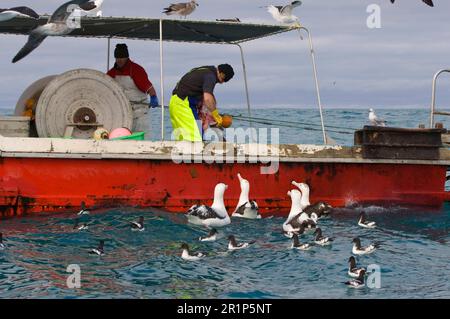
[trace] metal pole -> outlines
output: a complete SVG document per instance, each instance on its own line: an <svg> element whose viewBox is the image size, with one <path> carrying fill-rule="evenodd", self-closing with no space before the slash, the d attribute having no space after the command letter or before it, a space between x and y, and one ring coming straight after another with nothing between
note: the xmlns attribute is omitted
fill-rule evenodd
<svg viewBox="0 0 450 319"><path fill-rule="evenodd" d="M431 105L430 124L430 128L433 128L434 124L435 105L436 101L436 89L437 79L441 74L446 72L449 73L450 73L450 69L444 69L439 71L434 75L433 79L432 88L432 100Z"/></svg>
<svg viewBox="0 0 450 319"><path fill-rule="evenodd" d="M159 23L160 29L160 80L161 100L161 141L164 141L164 123L165 109L164 104L165 106L164 99L164 79L163 58L163 21L164 20L160 19L160 25Z"/></svg>
<svg viewBox="0 0 450 319"><path fill-rule="evenodd" d="M315 60L314 48L310 31L306 28L304 27L300 27L299 32L300 33L302 29L306 31L308 35L311 53L312 63L314 75L316 90L318 104L320 115L323 134L324 144L327 144L327 140L324 123L322 108L320 93L317 71ZM301 38L301 33L300 36Z"/></svg>
<svg viewBox="0 0 450 319"><path fill-rule="evenodd" d="M110 69L110 45L111 39L112 38L108 37L108 41L106 42L108 42L107 53L107 71L111 70Z"/></svg>
<svg viewBox="0 0 450 319"><path fill-rule="evenodd" d="M253 131L252 127L253 127L251 119L251 110L250 99L249 95L248 84L246 68L245 60L242 46L241 45L236 43L235 45L240 49L241 58L243 70L244 79L246 96L248 110L248 114L249 120L248 120L250 128L252 142L256 140L254 138L253 135Z"/></svg>

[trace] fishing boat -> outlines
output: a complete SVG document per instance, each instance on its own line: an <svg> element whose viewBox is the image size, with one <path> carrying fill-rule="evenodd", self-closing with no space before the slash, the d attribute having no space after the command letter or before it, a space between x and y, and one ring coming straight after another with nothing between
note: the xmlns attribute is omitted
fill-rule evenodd
<svg viewBox="0 0 450 319"><path fill-rule="evenodd" d="M161 141L121 140L92 140L93 130L101 126L109 129L130 124L131 110L119 88L106 80L99 80L103 86L113 91L119 103L116 110L119 118L110 119L104 106L94 104L87 93L79 93L68 99L68 91L58 87L71 80L81 78L88 82L103 78L92 70L71 70L63 74L42 79L31 85L18 100L15 117L0 117L0 215L6 217L45 212L77 211L84 204L91 209L110 207L157 207L172 212L184 212L194 204L211 203L214 186L221 181L229 186L224 198L227 208L233 209L238 201L240 190L237 174L239 173L251 182L251 198L257 201L263 216L275 212L287 214L291 203L287 192L293 187L291 181L305 182L311 186L311 202L324 201L336 207L352 204L415 205L438 208L450 197L445 190L447 168L450 164L450 153L442 143L442 136L447 130L435 127L412 129L367 126L355 133L355 146L330 145L324 122L312 37L308 29L300 25L284 26L226 22L150 19L145 18L83 17L81 26L66 37L90 37L106 39L108 43L107 64L109 69L110 39L135 39L160 41L161 95L164 106L164 64L163 45L165 41L234 45L240 51L247 102L249 129L243 131L244 139L210 143L164 141L164 107L161 108ZM321 122L324 145L279 144L258 140L252 127L252 117L243 47L242 43L286 32L303 33L307 35L312 64L312 72ZM0 34L26 35L37 25L33 19L16 18L0 24ZM23 116L31 97L35 99L34 111L36 130L32 129L30 116ZM45 24L48 17L42 16L37 23ZM100 94L98 90L90 94Z"/></svg>

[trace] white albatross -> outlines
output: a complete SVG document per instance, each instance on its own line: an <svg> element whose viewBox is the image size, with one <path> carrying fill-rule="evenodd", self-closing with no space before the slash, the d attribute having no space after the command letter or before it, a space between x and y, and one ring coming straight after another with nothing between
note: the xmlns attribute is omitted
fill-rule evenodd
<svg viewBox="0 0 450 319"><path fill-rule="evenodd" d="M214 193L214 199L213 203L211 207L204 205L195 205L190 208L186 214L189 223L205 226L209 228L223 227L231 223L231 221L224 204L224 198L223 200L224 193L228 186L222 183L216 185Z"/></svg>
<svg viewBox="0 0 450 319"><path fill-rule="evenodd" d="M239 179L240 183L241 191L238 203L235 210L232 214L232 217L238 217L250 219L260 219L261 217L257 203L253 200L249 200L249 194L250 186L249 181L245 179L238 173L237 175Z"/></svg>

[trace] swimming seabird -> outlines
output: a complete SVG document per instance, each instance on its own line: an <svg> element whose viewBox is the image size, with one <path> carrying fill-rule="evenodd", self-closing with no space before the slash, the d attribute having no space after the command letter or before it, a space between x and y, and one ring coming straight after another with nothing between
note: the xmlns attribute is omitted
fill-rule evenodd
<svg viewBox="0 0 450 319"><path fill-rule="evenodd" d="M140 216L138 221L137 222L135 221L131 222L131 227L132 231L143 231L145 230L144 223L144 217L142 216Z"/></svg>
<svg viewBox="0 0 450 319"><path fill-rule="evenodd" d="M234 235L229 235L228 238L229 241L228 246L228 250L238 250L247 248L251 245L255 243L255 241L253 241L246 243L237 243Z"/></svg>
<svg viewBox="0 0 450 319"><path fill-rule="evenodd" d="M310 217L312 213L316 213L318 219L322 218L322 217L330 214L333 207L327 203L323 202L319 202L311 205L310 200L310 190L309 186L305 183L298 183L292 180L292 185L296 186L301 191L302 195L301 202L301 206L302 210L309 215Z"/></svg>
<svg viewBox="0 0 450 319"><path fill-rule="evenodd" d="M91 254L100 255L98 256L104 255L104 240L100 240L99 243L98 247L93 249L88 253Z"/></svg>
<svg viewBox="0 0 450 319"><path fill-rule="evenodd" d="M315 241L314 241L316 244L324 246L325 245L330 245L333 240L334 239L329 237L325 237L322 235L322 231L321 228L317 228L314 233L315 235Z"/></svg>
<svg viewBox="0 0 450 319"><path fill-rule="evenodd" d="M214 228L212 229L211 229L207 236L201 237L199 237L199 241L216 241L217 237L217 233L218 233L216 229Z"/></svg>
<svg viewBox="0 0 450 319"><path fill-rule="evenodd" d="M376 227L376 223L372 221L368 221L367 222L366 217L367 219L366 214L364 211L362 211L359 216L358 225L365 228L374 228Z"/></svg>
<svg viewBox="0 0 450 319"><path fill-rule="evenodd" d="M80 225L79 220L80 219L75 219L75 222L73 228L75 230L86 230L88 229L88 225L85 223L81 223Z"/></svg>
<svg viewBox="0 0 450 319"><path fill-rule="evenodd" d="M297 233L301 230L301 226L305 224L303 223L310 218L302 211L300 204L301 200L301 195L300 191L293 189L295 190L288 191L287 195L291 197L291 208L288 216L286 220L283 224L283 232L287 237L291 238L293 233Z"/></svg>
<svg viewBox="0 0 450 319"><path fill-rule="evenodd" d="M361 243L359 238L357 237L352 240L353 245L352 252L353 254L358 255L368 254L374 252L379 246L379 244L377 243L372 244L366 247L361 247Z"/></svg>
<svg viewBox="0 0 450 319"><path fill-rule="evenodd" d="M186 214L189 222L198 225L203 225L210 228L217 227L222 227L228 225L231 221L225 207L223 197L224 193L228 186L222 183L216 185L214 193L214 201L211 207L204 205L195 205L190 208Z"/></svg>
<svg viewBox="0 0 450 319"><path fill-rule="evenodd" d="M429 6L432 7L434 7L434 4L432 0L422 0L422 2L423 2ZM394 3L395 1L396 0L391 0L391 3Z"/></svg>
<svg viewBox="0 0 450 319"><path fill-rule="evenodd" d="M295 232L292 237L292 243L291 248L294 249L304 250L308 250L312 247L307 243L304 244L300 243L298 235Z"/></svg>
<svg viewBox="0 0 450 319"><path fill-rule="evenodd" d="M232 215L232 217L240 217L250 219L260 219L261 217L257 203L253 200L249 200L249 195L250 185L247 179L243 179L239 173L237 175L239 179L240 183L241 191L238 203L235 210Z"/></svg>
<svg viewBox="0 0 450 319"><path fill-rule="evenodd" d="M164 9L163 13L167 14L165 15L170 15L177 14L185 17L193 12L199 4L194 0L192 0L192 1L184 3L180 3L172 4L168 7Z"/></svg>
<svg viewBox="0 0 450 319"><path fill-rule="evenodd" d="M364 267L358 268L356 265L356 261L355 257L351 256L348 261L349 264L348 273L349 276L354 278L358 278L362 270L366 271Z"/></svg>
<svg viewBox="0 0 450 319"><path fill-rule="evenodd" d="M365 283L365 270L361 270L359 273L359 276L355 279L345 282L346 285L352 288L359 288L364 287Z"/></svg>
<svg viewBox="0 0 450 319"><path fill-rule="evenodd" d="M86 209L86 206L84 201L82 201L80 207L81 205L81 210L79 211L77 215L86 215L90 214L89 210Z"/></svg>
<svg viewBox="0 0 450 319"><path fill-rule="evenodd" d="M287 5L283 6L276 6L270 5L267 7L267 11L271 14L273 18L279 22L289 24L293 23L298 22L299 18L293 15L292 12L293 9L301 5L303 3L300 1L293 1L293 2Z"/></svg>
<svg viewBox="0 0 450 319"><path fill-rule="evenodd" d="M68 34L74 30L74 27L69 26L67 22L68 19L72 14L74 12L69 9L71 8L75 9L76 6L81 7L92 0L73 0L66 3L62 5L54 12L45 25L39 26L31 31L29 35L27 43L24 46L16 55L13 59L12 64L17 62L25 57L35 49L44 41L47 36L57 36L64 35Z"/></svg>
<svg viewBox="0 0 450 319"><path fill-rule="evenodd" d="M198 254L192 255L190 253L189 246L185 243L181 244L182 252L181 258L185 260L192 261L196 261L206 256L202 253L196 253Z"/></svg>
<svg viewBox="0 0 450 319"><path fill-rule="evenodd" d="M376 126L382 126L382 127L386 126L386 121L385 121L382 119L378 118L378 117L375 113L375 112L371 107L369 110L369 120L371 124L371 125Z"/></svg>
<svg viewBox="0 0 450 319"><path fill-rule="evenodd" d="M3 235L4 234L0 233L0 250L2 250L6 248L5 244L3 242Z"/></svg>
<svg viewBox="0 0 450 319"><path fill-rule="evenodd" d="M0 9L0 22L8 21L13 19L17 17L24 17L28 18L39 19L39 14L38 14L32 9L28 7L24 6L19 6L21 7L17 7L6 9Z"/></svg>

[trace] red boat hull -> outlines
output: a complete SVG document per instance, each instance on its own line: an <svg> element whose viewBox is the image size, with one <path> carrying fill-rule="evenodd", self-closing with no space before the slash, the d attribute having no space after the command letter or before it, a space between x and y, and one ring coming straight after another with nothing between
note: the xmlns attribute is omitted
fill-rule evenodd
<svg viewBox="0 0 450 319"><path fill-rule="evenodd" d="M287 192L293 188L292 181L309 183L311 190L311 202L325 201L334 206L344 206L350 203L389 203L439 207L445 199L446 166L438 165L379 164L367 163L331 163L281 162L278 173L273 175L260 175L261 164L176 164L169 160L107 159L96 159L0 158L0 212L3 217L15 216L30 213L62 211L79 209L82 200L91 208L126 206L133 207L159 207L171 212L184 212L193 204L202 203L211 204L215 185L220 182L226 183L229 187L225 194L225 202L229 210L234 209L239 197L240 187L236 174L241 173L251 184L250 197L258 202L262 214L277 212L284 214L288 212L291 204Z"/></svg>

